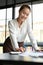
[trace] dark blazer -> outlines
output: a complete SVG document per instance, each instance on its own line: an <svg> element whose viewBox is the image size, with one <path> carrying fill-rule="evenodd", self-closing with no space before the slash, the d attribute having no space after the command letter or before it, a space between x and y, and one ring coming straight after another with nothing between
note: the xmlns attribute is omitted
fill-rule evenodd
<svg viewBox="0 0 43 65"><path fill-rule="evenodd" d="M15 51L13 48L10 38L10 36L8 37L7 38L4 43L3 48L3 53L9 53L7 52ZM21 47L22 46L23 48L23 42L18 42L19 47Z"/></svg>
<svg viewBox="0 0 43 65"><path fill-rule="evenodd" d="M11 43L10 37L7 37L7 38L4 43L3 48L3 53L14 51L13 48L12 44Z"/></svg>

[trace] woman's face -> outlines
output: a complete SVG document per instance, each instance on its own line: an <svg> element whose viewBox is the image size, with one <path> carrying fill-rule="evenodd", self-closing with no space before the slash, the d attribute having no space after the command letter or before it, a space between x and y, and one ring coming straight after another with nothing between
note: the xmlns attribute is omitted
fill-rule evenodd
<svg viewBox="0 0 43 65"><path fill-rule="evenodd" d="M19 13L19 18L22 22L26 20L29 15L30 11L28 8L26 8L22 9Z"/></svg>

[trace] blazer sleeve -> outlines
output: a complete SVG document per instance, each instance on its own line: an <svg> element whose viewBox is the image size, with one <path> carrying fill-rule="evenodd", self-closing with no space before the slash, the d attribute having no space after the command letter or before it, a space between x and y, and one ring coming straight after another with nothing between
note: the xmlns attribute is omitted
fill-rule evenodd
<svg viewBox="0 0 43 65"><path fill-rule="evenodd" d="M8 25L9 29L10 36L12 45L14 49L17 48L19 48L17 40L16 29L16 28L13 23L13 21L9 21ZM15 21L14 20L14 22L15 22Z"/></svg>

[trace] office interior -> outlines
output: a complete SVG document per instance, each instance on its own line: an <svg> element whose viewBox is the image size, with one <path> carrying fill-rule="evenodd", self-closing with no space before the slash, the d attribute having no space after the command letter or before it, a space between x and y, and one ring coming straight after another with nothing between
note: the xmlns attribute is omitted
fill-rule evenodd
<svg viewBox="0 0 43 65"><path fill-rule="evenodd" d="M24 4L28 4L31 8L30 21L31 26L36 39L37 39L37 42L40 47L42 47L43 50L43 1L41 0L0 0L0 53L3 53L3 46L4 42L9 35L9 31L8 24L9 21L16 18L18 15L18 11L21 5ZM32 45L28 36L27 34L25 41L23 41L28 43L24 45L28 46L31 46Z"/></svg>

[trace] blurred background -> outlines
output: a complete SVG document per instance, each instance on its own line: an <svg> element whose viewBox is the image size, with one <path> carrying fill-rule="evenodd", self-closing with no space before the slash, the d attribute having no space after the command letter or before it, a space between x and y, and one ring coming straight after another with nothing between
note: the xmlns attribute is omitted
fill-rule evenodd
<svg viewBox="0 0 43 65"><path fill-rule="evenodd" d="M3 53L3 45L5 40L10 34L9 35L8 23L10 20L15 19L18 15L18 11L21 5L23 4L27 4L31 7L31 11L30 16L28 19L30 22L30 24L32 28L34 35L37 41L40 46L43 46L43 1L41 0L20 0L22 1L18 0L0 0L0 53ZM27 35L24 41L25 42L29 42L29 45L32 45L30 44L30 40L28 36L29 35Z"/></svg>

